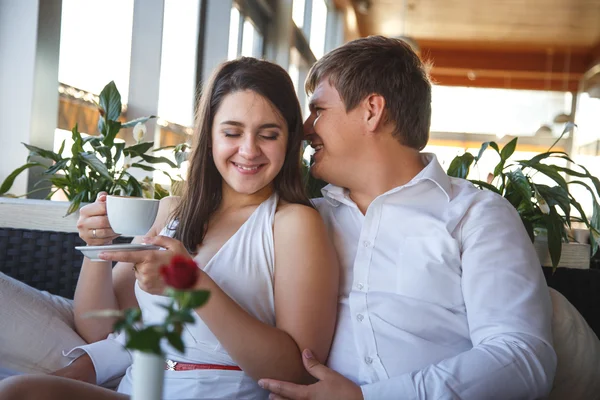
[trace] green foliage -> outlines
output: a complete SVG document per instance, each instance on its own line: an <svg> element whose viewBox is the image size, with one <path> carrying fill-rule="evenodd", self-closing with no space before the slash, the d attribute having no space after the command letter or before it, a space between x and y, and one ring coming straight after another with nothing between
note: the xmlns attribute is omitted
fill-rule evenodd
<svg viewBox="0 0 600 400"><path fill-rule="evenodd" d="M162 323L145 326L142 325L142 315L140 310L136 308L130 308L119 314L118 318L113 327L115 332L125 331L127 337L126 348L159 355L162 354L160 343L164 337L179 352L184 353L185 349L181 335L184 323L194 323L193 311L197 308L201 307L208 301L210 292L203 290L194 291L188 290L176 290L172 288L168 288L165 294L173 299L169 305L160 305L167 311L167 315ZM94 312L89 316L114 316L113 313Z"/></svg>
<svg viewBox="0 0 600 400"><path fill-rule="evenodd" d="M592 254L595 254L600 243L600 206L598 202L600 195L600 180L589 173L586 168L574 162L565 152L552 151L553 145L576 126L571 123L567 123L561 135L547 152L541 153L528 160L507 161L516 149L517 138L513 139L501 149L495 142L484 142L476 157L469 153L455 157L447 171L448 175L465 179L469 173L471 166L477 163L488 148L492 148L501 158L494 169L492 179L488 182L474 180L470 181L480 188L494 191L507 199L516 209L532 241L536 231L546 231L553 268L557 266L561 256L562 242L568 240L567 228L571 227L571 221L583 222L591 231ZM589 220L581 206L569 191L569 185L581 185L587 189L593 201L593 213ZM532 177L538 172L551 179L556 184L552 186L534 183ZM557 159L565 160L578 169L576 170L547 163ZM577 210L577 216L572 216L571 209ZM565 179L562 174L569 176L569 180Z"/></svg>
<svg viewBox="0 0 600 400"><path fill-rule="evenodd" d="M310 165L312 165L312 157L310 163L303 158L302 157L301 165L301 169L304 182L307 194L309 198L317 198L322 197L321 189L328 184L321 180L315 178L311 175L310 170Z"/></svg>
<svg viewBox="0 0 600 400"><path fill-rule="evenodd" d="M138 168L149 172L160 170L153 165L161 164L176 168L187 158L187 144L153 150L154 142L141 142L127 147L124 142L115 142L115 138L121 129L143 124L154 116L145 117L123 123L118 121L121 113L121 96L112 80L100 93L98 109L100 116L98 123L99 136L83 137L76 126L71 131L73 142L71 149L71 156L63 156L65 140L57 153L24 143L29 152L28 162L11 173L0 186L0 196L7 195L17 176L24 171L33 167L45 167L43 174L46 178L38 183L52 188L48 198L58 191L62 191L71 203L67 215L77 211L82 203L95 201L98 193L104 191L109 194L161 198L170 193L159 185L152 185L151 179L147 178L141 182L130 173L130 168ZM147 154L149 150L153 152L168 148L173 149L176 163L165 157L158 157ZM172 183L180 181L167 174ZM47 160L48 164L36 161L40 158Z"/></svg>

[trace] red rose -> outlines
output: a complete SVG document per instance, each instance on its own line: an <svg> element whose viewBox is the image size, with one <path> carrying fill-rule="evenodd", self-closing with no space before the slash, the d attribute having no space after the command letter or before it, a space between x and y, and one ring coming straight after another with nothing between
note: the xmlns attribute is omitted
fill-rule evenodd
<svg viewBox="0 0 600 400"><path fill-rule="evenodd" d="M170 265L164 265L160 267L160 273L162 277L167 285L176 289L183 290L192 288L195 284L199 276L199 268L193 259L179 255L175 255L171 260Z"/></svg>

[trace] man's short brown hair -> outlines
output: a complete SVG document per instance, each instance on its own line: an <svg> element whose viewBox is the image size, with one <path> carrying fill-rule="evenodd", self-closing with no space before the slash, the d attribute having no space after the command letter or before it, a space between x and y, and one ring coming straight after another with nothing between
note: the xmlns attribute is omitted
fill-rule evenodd
<svg viewBox="0 0 600 400"><path fill-rule="evenodd" d="M352 41L331 51L315 63L309 72L305 85L306 92L312 94L322 79L327 78L332 86L338 91L347 111L354 109L361 101L371 94L378 94L384 97L386 102L386 111L385 120L395 123L394 135L403 145L420 150L426 146L429 136L431 113L431 86L425 65L406 42L381 36L371 36Z"/></svg>

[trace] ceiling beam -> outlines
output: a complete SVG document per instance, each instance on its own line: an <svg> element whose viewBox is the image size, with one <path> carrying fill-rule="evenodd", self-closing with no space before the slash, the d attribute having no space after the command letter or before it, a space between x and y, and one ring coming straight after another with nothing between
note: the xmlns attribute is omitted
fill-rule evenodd
<svg viewBox="0 0 600 400"><path fill-rule="evenodd" d="M562 91L577 92L579 85L577 81L570 80L566 83L561 81L554 80L549 82L543 79L522 79L518 78L514 79L507 79L498 77L474 76L465 74L463 75L452 75L436 74L435 69L430 74L433 83L448 86L464 86L473 87L496 88L512 89L533 90L543 90Z"/></svg>
<svg viewBox="0 0 600 400"><path fill-rule="evenodd" d="M430 73L434 81L443 85L539 90L577 91L580 79L590 66L590 59L589 52L581 49L567 50L526 49L522 48L514 49L485 48L479 45L466 48L464 43L456 42L453 47L447 42L438 43L430 42L426 46L421 43L421 57L432 64Z"/></svg>
<svg viewBox="0 0 600 400"><path fill-rule="evenodd" d="M455 69L484 70L495 71L508 74L525 72L545 75L550 72L554 74L570 72L569 74L581 76L589 69L589 53L577 53L573 54L563 53L548 54L543 50L525 52L508 50L502 51L479 49L446 48L426 47L421 46L421 55L423 59L432 61L434 67L439 67Z"/></svg>

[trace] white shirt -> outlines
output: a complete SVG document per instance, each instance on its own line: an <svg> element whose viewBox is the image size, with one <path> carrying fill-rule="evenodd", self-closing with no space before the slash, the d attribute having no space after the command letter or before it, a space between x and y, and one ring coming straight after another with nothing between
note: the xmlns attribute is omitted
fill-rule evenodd
<svg viewBox="0 0 600 400"><path fill-rule="evenodd" d="M328 362L329 366L360 385L365 399L531 399L545 397L551 388L556 366L556 356L552 347L551 324L552 309L547 286L535 251L515 209L502 197L489 191L479 190L466 180L448 177L432 154L424 154L425 168L408 183L377 197L363 215L344 189L331 185L323 189L324 198L314 201L328 227L339 257L342 269L337 327Z"/></svg>

